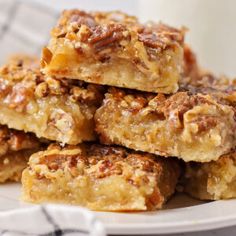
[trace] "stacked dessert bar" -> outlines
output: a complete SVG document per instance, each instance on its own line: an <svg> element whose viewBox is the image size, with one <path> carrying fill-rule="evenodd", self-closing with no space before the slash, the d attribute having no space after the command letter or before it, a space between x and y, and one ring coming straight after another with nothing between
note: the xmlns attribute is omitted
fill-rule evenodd
<svg viewBox="0 0 236 236"><path fill-rule="evenodd" d="M185 164L185 171L182 179L185 192L198 199L207 200L215 200L236 198L236 186L235 182L236 174L236 158L235 143L234 144L233 148L227 153L207 162L202 163L190 162ZM214 76L211 73L201 72L197 78L192 78L186 81L185 79L181 85L182 89L187 91L192 94L202 94L210 96L216 101L224 106L232 107L235 111L236 99L236 81L228 79L224 77L218 78ZM235 128L232 127L232 132L235 133Z"/></svg>
<svg viewBox="0 0 236 236"><path fill-rule="evenodd" d="M160 209L174 193L178 183L182 185L184 190L196 198L207 199L229 198L236 196L235 188L232 183L236 175L236 169L233 150L235 146L235 134L234 83L226 79L220 79L199 70L194 54L184 43L184 29L176 29L160 23L141 24L137 19L120 12L98 12L88 13L78 10L68 10L63 12L56 27L52 30L49 45L42 50L41 64L36 58L28 56L17 56L8 61L0 70L0 122L3 131L1 136L3 166L1 170L3 180L10 179L18 180L22 170L29 158L28 167L22 172L23 200L33 202L59 202L85 206L93 210L112 211L140 211ZM19 159L19 164L13 161Z"/></svg>

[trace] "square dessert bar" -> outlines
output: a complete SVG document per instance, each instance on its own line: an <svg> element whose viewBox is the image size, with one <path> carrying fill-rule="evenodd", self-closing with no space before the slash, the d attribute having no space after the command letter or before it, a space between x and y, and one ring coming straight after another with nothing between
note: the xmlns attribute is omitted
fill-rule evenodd
<svg viewBox="0 0 236 236"><path fill-rule="evenodd" d="M0 128L0 183L7 181L20 181L22 172L27 166L28 161L30 156L35 152L39 151L42 145L36 137L32 134L26 133L19 131L13 130L1 125Z"/></svg>
<svg viewBox="0 0 236 236"><path fill-rule="evenodd" d="M231 153L221 156L217 161L213 161L206 163L197 163L193 162L187 163L186 168L185 174L183 182L184 187L184 191L196 198L204 200L214 200L225 199L236 198L236 181L235 183L236 175L236 152L232 151Z"/></svg>
<svg viewBox="0 0 236 236"><path fill-rule="evenodd" d="M189 79L181 81L179 91L187 91L188 93L195 94L199 93L202 94L208 94L210 95L220 103L229 105L233 107L236 107L236 79L231 79L224 76L220 77L218 77L209 72L199 72L198 76L194 78L195 77L189 77Z"/></svg>
<svg viewBox="0 0 236 236"><path fill-rule="evenodd" d="M140 211L160 209L169 197L174 193L176 184L180 173L180 167L177 159L173 158L165 159L151 154L143 153L139 153L124 148L91 144L81 144L76 146L68 146L63 148L57 145L51 145L48 150L39 152L32 155L29 162L29 167L24 170L22 178L23 190L23 200L36 203L43 202L55 202L66 203L84 206L96 211Z"/></svg>
<svg viewBox="0 0 236 236"><path fill-rule="evenodd" d="M88 13L78 10L66 10L62 14L56 27L52 30L50 44L43 50L42 59L43 72L50 76L71 78L93 83L127 88L153 92L172 93L177 91L178 87L178 80L180 79L183 68L183 52L184 30L179 30L160 23L158 24L153 23L141 24L136 18L117 11L107 12L96 12Z"/></svg>
<svg viewBox="0 0 236 236"><path fill-rule="evenodd" d="M63 143L76 144L86 140L95 140L94 127L94 122L93 117L96 110L100 104L103 97L102 88L97 85L88 85L83 82L67 80L57 80L51 77L46 77L40 73L38 60L28 56L16 56L0 69L0 124L8 125L8 127L27 132L34 132L38 138L42 137L50 140L54 140Z"/></svg>
<svg viewBox="0 0 236 236"><path fill-rule="evenodd" d="M111 88L105 96L102 106L97 110L95 115L96 129L100 137L100 141L105 144L116 144L137 150L144 151L164 156L175 156L180 158L187 162L189 161L206 162L213 160L217 160L220 156L230 151L235 145L235 130L236 126L234 108L230 106L219 103L209 95L197 94L192 95L185 92L178 92L172 95L166 95L160 94L156 95L140 93L137 92Z"/></svg>

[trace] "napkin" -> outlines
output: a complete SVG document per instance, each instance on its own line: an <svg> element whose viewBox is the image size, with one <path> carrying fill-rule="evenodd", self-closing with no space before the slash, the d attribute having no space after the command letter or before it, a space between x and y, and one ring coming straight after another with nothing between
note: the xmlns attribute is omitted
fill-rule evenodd
<svg viewBox="0 0 236 236"><path fill-rule="evenodd" d="M22 235L33 236L47 236L51 235L60 236L71 236L75 235L80 236L104 236L106 235L104 227L101 222L96 219L93 213L87 210L80 207L59 205L48 204L50 205L40 205L1 212L0 213L0 235L9 236L18 236Z"/></svg>

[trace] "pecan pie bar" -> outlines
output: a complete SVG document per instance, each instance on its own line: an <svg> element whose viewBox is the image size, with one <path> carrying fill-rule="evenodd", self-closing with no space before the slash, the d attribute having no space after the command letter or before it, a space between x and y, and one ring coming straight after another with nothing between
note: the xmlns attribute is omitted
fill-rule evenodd
<svg viewBox="0 0 236 236"><path fill-rule="evenodd" d="M199 93L204 94L209 94L213 97L219 102L223 104L226 104L231 106L236 107L236 79L230 79L226 77L222 76L223 77L218 77L208 72L202 72L204 73L199 73L198 77L194 79L192 77L189 81L185 80L180 86L180 91L188 91L188 93L195 94Z"/></svg>
<svg viewBox="0 0 236 236"><path fill-rule="evenodd" d="M27 168L27 163L31 154L38 151L41 145L38 139L32 134L27 134L21 131L17 131L15 130L9 129L5 126L0 126L0 183L7 181L20 181L21 176L23 169Z"/></svg>
<svg viewBox="0 0 236 236"><path fill-rule="evenodd" d="M44 151L33 154L30 159L28 168L24 170L22 179L23 187L23 200L31 202L57 202L73 204L84 206L93 210L104 211L140 211L160 209L169 197L174 193L176 184L180 173L180 167L177 159L166 159L158 157L152 154L140 153L122 148L118 147L104 146L93 144L81 144L77 146L68 146L64 148L53 145Z"/></svg>
<svg viewBox="0 0 236 236"><path fill-rule="evenodd" d="M155 95L141 93L112 88L106 95L102 106L97 110L95 115L96 129L100 137L100 141L105 144L116 144L137 150L144 151L164 156L177 156L187 162L192 161L205 162L218 159L222 155L230 151L235 146L235 132L236 124L234 118L234 110L231 106L220 104L210 96L200 94L190 95L186 92L179 92L169 96L161 94Z"/></svg>
<svg viewBox="0 0 236 236"><path fill-rule="evenodd" d="M88 13L78 10L67 10L63 12L57 25L51 32L51 39L48 47L43 50L42 63L43 71L50 76L63 77L82 80L88 82L99 84L121 87L153 92L172 93L177 91L178 87L178 81L182 72L183 66L183 52L184 30L179 30L160 23L158 24L153 23L141 24L136 18L117 11L111 12L96 12Z"/></svg>
<svg viewBox="0 0 236 236"><path fill-rule="evenodd" d="M186 169L184 181L184 189L187 193L196 198L204 200L216 200L223 199L236 198L236 152L234 151L229 154L224 155L216 161L212 161L208 163L191 163L191 162L187 164Z"/></svg>
<svg viewBox="0 0 236 236"><path fill-rule="evenodd" d="M103 97L101 87L97 85L88 85L83 82L72 80L57 80L51 77L46 77L41 74L39 68L39 62L35 59L28 56L16 56L10 60L7 64L0 69L0 124L8 125L8 127L27 132L34 132L38 138L42 137L51 140L55 140L62 143L77 144L84 140L95 140L94 129L94 123L93 116Z"/></svg>

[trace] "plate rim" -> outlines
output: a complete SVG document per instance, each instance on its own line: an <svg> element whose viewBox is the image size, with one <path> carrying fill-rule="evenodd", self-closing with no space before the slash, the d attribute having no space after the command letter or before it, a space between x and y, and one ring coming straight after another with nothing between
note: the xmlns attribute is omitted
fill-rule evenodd
<svg viewBox="0 0 236 236"><path fill-rule="evenodd" d="M199 232L220 229L233 226L236 226L236 210L235 213L229 212L229 215L223 214L222 216L218 216L212 217L208 219L204 218L201 220L193 221L192 219L183 221L172 222L150 223L130 223L126 224L120 223L108 223L103 221L99 216L100 212L96 212L96 215L104 224L108 234L119 235L131 235L160 234L167 234L184 233ZM236 199L230 199L228 200L221 200L209 202L213 207L216 205L223 204L227 202L231 204L236 204ZM189 211L194 211L194 208L201 207L198 205L194 206L186 207L181 208L185 212ZM168 211L174 211L178 209L168 209ZM114 214L127 214L125 213L111 213Z"/></svg>
<svg viewBox="0 0 236 236"><path fill-rule="evenodd" d="M131 235L158 234L164 234L185 233L200 232L204 231L215 230L232 226L236 225L236 215L230 219L220 220L212 222L188 223L183 225L179 223L175 224L171 224L167 223L168 224L163 224L163 223L159 225L155 224L133 224L125 225L125 226L121 224L110 224L104 223L105 227L106 230L108 234L119 235Z"/></svg>
<svg viewBox="0 0 236 236"><path fill-rule="evenodd" d="M236 204L236 199L232 199L230 200L223 200L207 202L199 205L192 205L184 207L168 208L159 211L151 212L130 213L100 212L93 212L96 217L103 223L108 234L119 235L129 235L166 234L185 233L215 230L236 225L236 211L234 211ZM0 198L7 198L23 207L22 202L18 197L20 194L20 185L15 183L10 185L4 185L0 190ZM109 218L117 217L119 214L120 218L115 221L109 220ZM136 223L134 218L129 221L129 218L133 215L138 218ZM187 217L188 215L192 216L196 212L196 219ZM162 221L158 222L162 212L164 217ZM168 217L175 215L176 213L176 218L171 218L168 222ZM142 221L146 215L148 221ZM148 219L154 217L150 223ZM128 218L127 224L123 222ZM204 212L209 212L209 214L204 215ZM122 215L126 216L122 221ZM1 191L5 192L1 195ZM155 215L157 219L155 223ZM184 217L186 213L186 219ZM106 221L107 217L109 221ZM11 194L11 197L8 195Z"/></svg>

